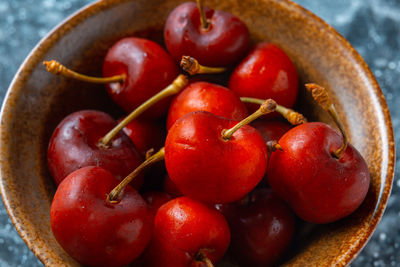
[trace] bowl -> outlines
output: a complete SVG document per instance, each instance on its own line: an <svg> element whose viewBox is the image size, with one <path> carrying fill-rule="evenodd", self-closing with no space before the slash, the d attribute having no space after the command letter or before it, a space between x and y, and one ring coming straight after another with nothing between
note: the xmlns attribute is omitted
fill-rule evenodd
<svg viewBox="0 0 400 267"><path fill-rule="evenodd" d="M17 230L28 246L46 266L80 266L58 244L52 234L50 226L50 205L56 188L46 168L46 150L51 134L58 122L69 113L82 109L100 109L117 116L120 111L110 100L102 86L87 84L48 74L42 64L43 60L56 59L74 69L87 74L100 75L102 60L108 48L119 38L134 35L153 39L161 43L163 25L170 11L182 1L178 0L118 0L114 1L98 1L84 8L62 23L38 44L23 63L9 88L1 111L0 147L1 193L8 213ZM288 266L347 266L356 256L367 242L381 218L389 197L394 173L395 144L389 111L379 86L365 62L344 38L322 20L298 5L287 0L229 0L223 1L207 0L207 6L234 13L248 25L253 43L267 40L277 44L288 53L298 69L301 84L314 82L326 87L332 97L352 144L357 148L367 161L371 175L371 185L366 199L358 210L349 217L334 223L323 225L300 224L293 246L282 264ZM325 112L315 105L301 86L298 108L306 114L310 120L318 120L332 124Z"/></svg>

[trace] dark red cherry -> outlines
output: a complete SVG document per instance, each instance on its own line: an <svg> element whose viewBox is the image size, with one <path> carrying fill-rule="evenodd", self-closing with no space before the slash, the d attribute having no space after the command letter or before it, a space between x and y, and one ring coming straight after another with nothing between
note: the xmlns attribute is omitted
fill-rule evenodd
<svg viewBox="0 0 400 267"><path fill-rule="evenodd" d="M149 207L154 214L156 214L156 213L160 207L172 199L172 196L165 192L155 191L148 191L150 192L145 192L143 195L143 197L147 203L148 203Z"/></svg>
<svg viewBox="0 0 400 267"><path fill-rule="evenodd" d="M289 108L293 107L297 97L298 91L298 77L296 69L293 63L283 50L274 44L266 43L261 43L256 45L250 53L235 69L231 75L228 86L232 90L240 97L249 97L265 99L271 98L275 100L278 104ZM251 112L259 106L248 103Z"/></svg>
<svg viewBox="0 0 400 267"><path fill-rule="evenodd" d="M160 149L163 145L165 141L166 136L165 129L161 126L161 122L157 123L158 122L142 119L136 119L131 121L128 125L123 128L124 133L129 137L135 146L135 147L144 157L148 150L153 148L156 151Z"/></svg>
<svg viewBox="0 0 400 267"><path fill-rule="evenodd" d="M201 21L201 13L196 3L190 2L185 2L174 9L170 14L166 22L164 30L164 39L169 52L178 63L184 55L191 56L197 59L201 64L209 66L231 66L243 58L250 48L250 39L248 30L246 26L240 19L229 13L221 11L205 8L204 11L207 25L205 29Z"/></svg>
<svg viewBox="0 0 400 267"><path fill-rule="evenodd" d="M215 115L230 119L239 121L247 117L248 113L246 107L232 91L222 86L206 82L195 82L186 87L181 93L174 98L169 109L167 121L167 129L171 128L175 121L184 115L194 111L207 111Z"/></svg>
<svg viewBox="0 0 400 267"><path fill-rule="evenodd" d="M216 205L218 209L224 214L229 224L231 231L231 244L230 248L231 254L242 266L270 266L278 261L287 250L291 242L294 232L295 225L293 213L286 204L269 189L256 189L244 200L239 203L223 204Z"/></svg>
<svg viewBox="0 0 400 267"><path fill-rule="evenodd" d="M276 141L280 139L284 134L292 128L293 127L289 124L285 122L278 120L259 119L259 120L254 121L251 125L252 126L258 130L266 142L274 140Z"/></svg>
<svg viewBox="0 0 400 267"><path fill-rule="evenodd" d="M110 142L109 146L105 147L99 144L99 139L101 138L116 125L116 121L110 116L104 112L92 110L85 110L73 113L66 117L57 127L54 131L49 144L47 155L47 161L50 172L57 185L69 174L76 170L86 166L99 166L109 171L118 179L124 178L142 162L142 158L136 150L134 146L127 136L121 132ZM139 187L142 179L140 178L134 181L135 187Z"/></svg>
<svg viewBox="0 0 400 267"><path fill-rule="evenodd" d="M82 264L92 266L123 266L135 260L143 252L150 240L152 234L153 216L146 203L138 193L130 186L126 187L122 197L116 203L110 203L107 199L107 194L120 182L111 173L99 167L90 166L74 171L61 183L57 190L52 203L50 215L53 234L58 242L68 254Z"/></svg>
<svg viewBox="0 0 400 267"><path fill-rule="evenodd" d="M113 83L107 84L107 89L112 99L128 113L132 111L148 99L172 83L180 71L171 58L161 46L154 42L146 39L132 37L122 39L113 45L109 50L104 60L103 67L103 76L107 77L124 74L127 76L123 83ZM144 113L151 117L159 117L166 114L171 98L161 101Z"/></svg>

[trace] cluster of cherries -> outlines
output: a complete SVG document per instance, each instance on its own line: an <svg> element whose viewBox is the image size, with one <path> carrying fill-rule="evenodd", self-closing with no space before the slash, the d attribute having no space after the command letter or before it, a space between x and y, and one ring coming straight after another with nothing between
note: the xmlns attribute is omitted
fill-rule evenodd
<svg viewBox="0 0 400 267"><path fill-rule="evenodd" d="M350 214L361 204L368 190L370 179L367 165L357 150L349 143L335 110L324 88L314 84L305 85L316 101L330 114L338 126L340 133L324 123L316 122L308 123L302 115L290 109L296 101L298 90L298 79L295 67L289 58L277 45L262 42L251 49L248 29L241 20L231 14L202 7L201 0L196 3L187 2L176 7L168 17L164 31L165 44L169 54L159 45L150 40L139 38L124 38L110 48L104 60L102 78L89 77L70 70L54 60L44 63L50 72L90 82L104 83L111 98L129 114L118 123L109 114L94 110L84 110L68 115L56 128L50 141L47 157L51 174L58 187L51 208L51 223L54 236L67 253L80 263L91 266L123 266L131 263L135 266L214 266L223 258L227 251L236 262L244 266L266 266L277 263L289 246L295 230L294 213L303 220L314 223L333 222ZM201 80L202 74L217 76L233 67L227 87ZM189 80L188 75L180 74L178 62L188 74L198 76ZM167 168L152 172L163 159ZM296 127L278 119L280 114Z"/></svg>

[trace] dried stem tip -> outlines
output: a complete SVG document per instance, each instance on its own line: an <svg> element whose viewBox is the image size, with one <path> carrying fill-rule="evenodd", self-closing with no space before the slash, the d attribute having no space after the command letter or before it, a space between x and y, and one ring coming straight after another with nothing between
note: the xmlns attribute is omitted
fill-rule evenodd
<svg viewBox="0 0 400 267"><path fill-rule="evenodd" d="M61 73L65 68L64 66L55 60L51 60L49 61L45 61L42 63L46 66L46 70L51 73L57 75Z"/></svg>
<svg viewBox="0 0 400 267"><path fill-rule="evenodd" d="M267 114L272 112L275 111L276 107L277 107L277 103L272 99L267 99L260 107L260 109L263 114Z"/></svg>
<svg viewBox="0 0 400 267"><path fill-rule="evenodd" d="M276 104L276 108L275 111L281 114L286 120L293 125L297 125L308 122L307 121L307 120L302 114L295 111L289 108ZM241 101L247 103L251 103L261 105L265 100L260 99L256 98L246 97L240 97Z"/></svg>
<svg viewBox="0 0 400 267"><path fill-rule="evenodd" d="M313 83L309 83L311 84L305 84L306 89L311 92L312 95L314 99L324 110L328 111L331 107L333 104L326 91L325 88Z"/></svg>
<svg viewBox="0 0 400 267"><path fill-rule="evenodd" d="M348 142L348 138L345 132L344 127L339 118L336 109L326 91L323 87L316 84L305 84L306 89L311 92L312 95L315 100L324 110L328 112L338 127L342 135L343 139L343 143L341 147L335 151L332 152L332 156L333 156L339 160L342 155L347 147Z"/></svg>
<svg viewBox="0 0 400 267"><path fill-rule="evenodd" d="M297 112L293 110L280 105L277 105L276 111L280 113L289 123L293 125L297 125L302 124L307 122L307 120L302 114Z"/></svg>
<svg viewBox="0 0 400 267"><path fill-rule="evenodd" d="M187 72L191 75L200 74L216 74L221 73L226 71L228 69L221 67L209 67L201 65L195 58L188 56L182 56L181 60L180 65L183 70Z"/></svg>

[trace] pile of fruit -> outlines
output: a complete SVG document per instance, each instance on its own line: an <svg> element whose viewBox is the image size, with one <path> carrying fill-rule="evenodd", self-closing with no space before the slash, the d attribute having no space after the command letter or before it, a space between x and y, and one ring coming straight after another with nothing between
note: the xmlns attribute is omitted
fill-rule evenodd
<svg viewBox="0 0 400 267"><path fill-rule="evenodd" d="M51 206L51 225L55 238L68 254L82 264L93 266L123 266L129 264L136 266L215 266L225 255L241 266L268 266L278 263L290 245L295 229L295 216L312 223L328 223L341 219L356 210L365 198L370 182L368 167L359 152L350 144L332 103L325 89L315 84L304 85L320 106L330 114L340 131L320 122L309 122L300 114L291 109L296 102L298 91L298 78L295 66L282 49L272 43L258 43L252 49L247 27L240 19L228 13L207 8L199 1L182 3L172 11L165 24L164 39L167 52L158 44L150 40L132 37L121 39L109 49L103 63L103 77L97 78L77 73L52 60L45 63L48 71L87 82L104 83L110 96L128 115L118 122L104 112L93 110L82 110L69 115L57 126L50 140L47 157L49 170L58 187ZM219 84L208 82L217 80L222 72L230 80Z"/></svg>

